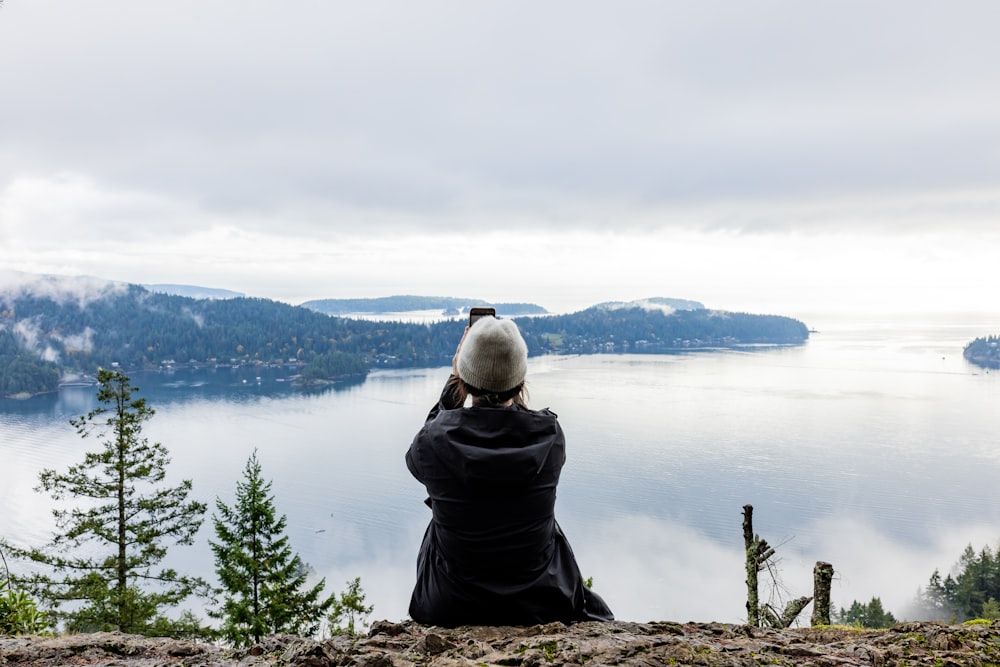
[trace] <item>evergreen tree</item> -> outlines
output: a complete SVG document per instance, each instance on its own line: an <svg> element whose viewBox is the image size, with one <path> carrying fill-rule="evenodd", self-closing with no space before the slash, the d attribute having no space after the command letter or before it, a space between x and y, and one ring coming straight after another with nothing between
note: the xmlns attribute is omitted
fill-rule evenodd
<svg viewBox="0 0 1000 667"><path fill-rule="evenodd" d="M221 635L235 646L247 646L261 641L262 637L274 633L286 633L310 636L318 632L321 620L336 598L320 599L326 580L306 588L307 570L299 556L292 552L285 532L286 516L277 517L270 483L261 478L261 469L255 451L246 464L242 481L237 482L235 504L231 507L216 499L217 515L212 515L217 542L210 542L215 558L216 571L222 586L222 606L208 614L223 621Z"/></svg>
<svg viewBox="0 0 1000 667"><path fill-rule="evenodd" d="M190 545L201 523L206 505L187 499L192 487L188 479L173 487L162 485L170 459L167 449L160 443L150 443L141 434L143 424L155 414L142 398L133 397L138 390L123 372L101 369L97 375L99 407L71 422L84 439L94 435L103 440L101 451L86 453L82 462L61 473L50 469L41 472L39 489L47 492L56 500L83 499L83 506L53 510L57 531L49 545L39 549L22 549L8 546L9 551L47 567L21 579L21 583L49 605L70 631L118 630L130 633L152 633L154 621L161 627L170 624L157 616L162 607L175 605L206 586L201 580L159 567L167 552L165 541Z"/></svg>
<svg viewBox="0 0 1000 667"><path fill-rule="evenodd" d="M1000 554L985 546L977 553L970 544L965 548L953 570L954 575L948 574L942 582L938 569L934 571L925 589L918 591L918 600L923 614L929 618L962 621L974 618L992 618L996 612L997 599L1000 599Z"/></svg>
<svg viewBox="0 0 1000 667"><path fill-rule="evenodd" d="M897 623L894 615L884 609L880 598L874 597L866 604L854 601L849 609L841 608L837 617L837 623L875 629L887 628Z"/></svg>
<svg viewBox="0 0 1000 667"><path fill-rule="evenodd" d="M1000 619L1000 602L995 598L991 597L987 601L983 603L981 612L979 616L981 618L989 620L996 620Z"/></svg>
<svg viewBox="0 0 1000 667"><path fill-rule="evenodd" d="M930 578L926 587L918 590L916 604L917 613L919 618L937 620L946 620L956 617L955 612L949 598L948 588L953 586L953 581L949 575L946 580L942 580L939 569L935 569Z"/></svg>
<svg viewBox="0 0 1000 667"><path fill-rule="evenodd" d="M360 577L357 577L347 583L348 588L337 597L328 616L328 621L331 635L354 635L361 634L367 627L366 617L371 614L374 608L373 606L364 604L366 596L360 585Z"/></svg>

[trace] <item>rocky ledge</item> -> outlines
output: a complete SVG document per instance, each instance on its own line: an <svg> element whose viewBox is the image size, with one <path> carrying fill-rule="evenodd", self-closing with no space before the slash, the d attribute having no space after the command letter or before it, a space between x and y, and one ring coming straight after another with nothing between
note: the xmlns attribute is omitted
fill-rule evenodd
<svg viewBox="0 0 1000 667"><path fill-rule="evenodd" d="M526 628L498 627L467 627L450 629L376 621L368 638L337 637L323 641L276 635L249 649L233 650L211 644L110 633L40 637L0 638L0 665L7 667L48 667L67 665L97 667L165 667L169 666L244 667L350 665L360 667L427 667L476 666L535 667L563 665L674 665L731 666L753 665L840 666L902 666L973 667L1000 664L1000 622L959 626L928 623L904 623L885 631L866 631L837 628L811 628L775 630L714 623L582 623L570 626L557 623Z"/></svg>

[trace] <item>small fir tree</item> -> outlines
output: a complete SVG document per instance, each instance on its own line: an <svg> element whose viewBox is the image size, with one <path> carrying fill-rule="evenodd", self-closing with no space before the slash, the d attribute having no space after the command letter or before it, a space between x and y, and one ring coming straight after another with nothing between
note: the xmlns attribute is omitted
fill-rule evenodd
<svg viewBox="0 0 1000 667"><path fill-rule="evenodd" d="M216 570L221 585L222 605L208 614L223 621L220 633L225 640L236 646L246 646L259 643L264 636L274 633L286 633L310 636L317 634L323 616L335 601L334 596L321 600L325 579L310 588L306 586L308 573L299 556L292 552L285 532L286 516L277 517L270 483L261 478L261 467L255 451L246 464L242 481L236 483L236 502L231 508L217 498L213 521L217 542L209 542L215 556Z"/></svg>
<svg viewBox="0 0 1000 667"><path fill-rule="evenodd" d="M360 577L357 577L347 583L348 588L338 596L332 606L330 613L327 618L331 635L352 635L362 634L368 627L367 617L373 612L374 606L364 604L366 596L361 588Z"/></svg>
<svg viewBox="0 0 1000 667"><path fill-rule="evenodd" d="M81 632L116 629L128 633L149 633L161 607L175 605L193 593L206 589L205 582L159 566L167 553L166 541L187 546L200 526L206 505L187 499L192 487L188 479L173 487L162 485L170 459L166 448L141 436L142 425L155 414L144 399L133 396L138 390L122 371L99 370L98 408L71 422L81 436L102 438L102 450L85 454L83 461L62 472L49 469L41 472L39 489L49 493L57 501L83 499L83 506L53 510L57 529L49 546L26 550L6 545L13 554L43 566L38 572L20 579L20 583L50 605L55 615L65 621L67 630Z"/></svg>

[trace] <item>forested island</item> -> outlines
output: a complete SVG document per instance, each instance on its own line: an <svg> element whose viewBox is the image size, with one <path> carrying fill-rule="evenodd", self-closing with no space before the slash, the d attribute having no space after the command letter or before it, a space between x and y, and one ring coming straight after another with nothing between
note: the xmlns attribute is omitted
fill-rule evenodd
<svg viewBox="0 0 1000 667"><path fill-rule="evenodd" d="M964 358L970 362L979 366L987 368L1000 368L1000 336L991 336L978 338L969 343L964 349L963 354Z"/></svg>
<svg viewBox="0 0 1000 667"><path fill-rule="evenodd" d="M301 382L324 382L349 376L363 376L372 369L448 365L466 321L463 316L427 324L376 321L327 315L310 308L259 298L199 299L150 291L141 286L110 283L89 292L60 293L52 290L21 290L0 294L0 396L28 396L57 389L60 382L92 377L99 368L121 368L126 371L166 369L184 365L295 365ZM804 323L786 317L725 312L703 309L675 310L654 298L643 307L626 304L603 304L573 314L515 318L533 356L548 353L665 353L696 348L802 344L810 335Z"/></svg>

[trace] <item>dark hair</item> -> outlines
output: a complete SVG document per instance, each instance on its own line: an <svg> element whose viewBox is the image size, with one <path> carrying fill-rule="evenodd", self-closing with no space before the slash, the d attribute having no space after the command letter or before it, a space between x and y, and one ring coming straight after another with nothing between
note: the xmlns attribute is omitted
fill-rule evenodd
<svg viewBox="0 0 1000 667"><path fill-rule="evenodd" d="M464 404L467 397L473 396L473 406L483 406L500 405L512 400L515 404L526 408L528 395L526 383L522 382L513 388L500 392L479 389L458 378L457 387L457 396L460 400L460 404Z"/></svg>

